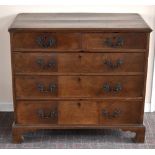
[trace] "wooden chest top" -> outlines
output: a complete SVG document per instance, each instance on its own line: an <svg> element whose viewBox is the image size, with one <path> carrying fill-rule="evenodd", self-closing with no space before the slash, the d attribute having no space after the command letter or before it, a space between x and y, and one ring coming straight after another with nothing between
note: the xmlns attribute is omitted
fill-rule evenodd
<svg viewBox="0 0 155 155"><path fill-rule="evenodd" d="M127 30L138 31L143 31L150 32L151 30L150 28L142 18L140 15L136 14L132 14L126 13L127 14L121 13L20 13L22 14L18 14L11 26L10 25L9 31L18 30L32 29L33 30L41 29L54 30L64 30L62 29L77 30L106 30L106 31L110 30L129 31Z"/></svg>

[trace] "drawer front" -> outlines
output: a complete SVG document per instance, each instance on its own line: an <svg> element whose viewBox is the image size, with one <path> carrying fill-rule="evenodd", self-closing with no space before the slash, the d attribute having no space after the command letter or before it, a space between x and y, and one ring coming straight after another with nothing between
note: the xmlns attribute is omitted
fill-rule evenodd
<svg viewBox="0 0 155 155"><path fill-rule="evenodd" d="M46 49L53 51L60 50L75 50L80 49L80 34L78 33L43 33L39 32L33 33L35 32L29 33L31 32L27 32L17 33L17 32L13 34L12 43L12 49L15 50L21 50L38 49L46 51Z"/></svg>
<svg viewBox="0 0 155 155"><path fill-rule="evenodd" d="M58 103L55 101L18 101L17 104L16 113L17 119L17 123L26 124L57 124L58 122Z"/></svg>
<svg viewBox="0 0 155 155"><path fill-rule="evenodd" d="M18 73L33 73L31 72L40 73L53 73L57 72L62 73L99 73L130 72L143 72L144 70L144 53L113 53L15 53L13 54L13 58L14 64L13 62L15 72Z"/></svg>
<svg viewBox="0 0 155 155"><path fill-rule="evenodd" d="M143 119L142 118L143 109L143 105L142 101L138 101L130 100L126 101L120 100L106 100L102 101L98 100L99 101L87 100L78 100L70 101L72 100L68 101L19 101L17 102L16 113L16 119L17 123L22 124L37 124L70 125L96 125L100 124L103 125L134 124L138 124L142 123Z"/></svg>
<svg viewBox="0 0 155 155"><path fill-rule="evenodd" d="M59 91L58 84L58 80L57 76L39 76L41 77L33 76L18 76L20 77L16 77L15 81L16 95L17 98L36 98L40 97L42 98L53 97L57 97L58 95L58 89Z"/></svg>
<svg viewBox="0 0 155 155"><path fill-rule="evenodd" d="M59 104L59 124L71 124L78 125L82 124L86 125L91 124L98 124L98 106L96 102L84 101L64 101Z"/></svg>
<svg viewBox="0 0 155 155"><path fill-rule="evenodd" d="M17 76L15 80L15 85L17 98L43 98L64 97L142 97L143 87L143 77L141 76L58 76L60 77L54 76Z"/></svg>
<svg viewBox="0 0 155 155"><path fill-rule="evenodd" d="M84 101L36 101L18 101L16 112L17 116L17 123L26 124L32 124L30 123L37 124L60 124L58 125L66 124L71 125L94 124L98 124L99 117L98 116L98 105L96 102Z"/></svg>
<svg viewBox="0 0 155 155"><path fill-rule="evenodd" d="M126 124L135 124L142 123L142 121L143 105L142 101L132 101L134 100L127 101L122 101L110 100L101 102L100 103L99 109L100 113L99 115L100 119L100 123L105 125Z"/></svg>
<svg viewBox="0 0 155 155"><path fill-rule="evenodd" d="M84 35L84 47L87 49L94 50L111 49L146 49L147 47L147 38L145 33L88 33Z"/></svg>
<svg viewBox="0 0 155 155"><path fill-rule="evenodd" d="M59 96L68 97L142 97L143 83L143 77L141 76L63 76L59 78Z"/></svg>

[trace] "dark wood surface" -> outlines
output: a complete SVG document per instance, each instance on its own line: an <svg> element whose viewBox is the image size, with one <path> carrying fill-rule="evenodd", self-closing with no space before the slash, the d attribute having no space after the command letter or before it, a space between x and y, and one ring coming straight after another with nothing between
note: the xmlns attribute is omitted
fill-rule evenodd
<svg viewBox="0 0 155 155"><path fill-rule="evenodd" d="M95 101L86 100L88 101L83 100L83 101L78 100L68 101L58 101L60 102L54 101L18 101L17 108L17 121L16 123L27 125L31 125L36 124L40 125L45 124L54 125L52 124L63 125L96 125L100 124L107 125L133 124L142 123L141 115L142 111L142 105L141 101L128 101L114 100L110 99L105 101L99 100L100 101L94 100ZM56 113L53 116L52 113ZM42 112L41 114L38 112ZM28 116L31 115L31 117ZM138 113L136 112L139 111ZM118 114L116 113L119 112Z"/></svg>
<svg viewBox="0 0 155 155"><path fill-rule="evenodd" d="M12 24L9 29L10 31L15 30L34 29L32 30L43 29L41 30L49 29L54 30L52 29L57 29L61 30L66 29L72 30L73 29L77 29L82 30L80 29L91 30L106 30L110 29L117 30L127 30L131 29L139 31L149 31L151 30L144 20L142 19L140 15L136 14L132 14L126 13L127 14L121 13L58 13L54 14L46 13L24 13L18 15Z"/></svg>
<svg viewBox="0 0 155 155"><path fill-rule="evenodd" d="M147 71L147 63L149 48L149 34L151 30L141 17L137 14L19 14L14 21L10 28L12 67L13 91L15 123L13 126L13 136L14 142L21 142L23 132L34 131L38 129L75 128L120 128L124 130L130 130L136 132L135 142L144 142L145 132L145 127L142 125L143 121L145 94Z"/></svg>
<svg viewBox="0 0 155 155"><path fill-rule="evenodd" d="M101 122L104 126L105 124L107 125L116 124L114 125L121 124L138 124L142 123L141 114L143 113L142 102L140 101L125 101L110 100L106 101L100 102L99 110L99 114L100 124ZM104 114L105 111L108 114ZM118 112L120 113L116 114L114 114Z"/></svg>
<svg viewBox="0 0 155 155"><path fill-rule="evenodd" d="M69 101L59 102L59 113L58 111L59 116L59 120L58 124L63 125L89 125L93 124L95 125L99 124L98 119L98 106L96 102L84 101L73 101L67 102Z"/></svg>
<svg viewBox="0 0 155 155"><path fill-rule="evenodd" d="M86 52L74 53L42 53L28 53L24 52L22 53L14 53L13 55L14 69L16 74L21 73L25 74L46 73L78 73L118 73L118 75L121 71L121 73L125 72L126 73L133 72L135 73L140 72L144 73L144 67L143 67L145 59L145 57L144 53L91 53Z"/></svg>
<svg viewBox="0 0 155 155"><path fill-rule="evenodd" d="M22 101L24 102L18 102L17 107L17 122L15 123L24 124L32 124L30 125L37 124L57 124L58 122L58 103L56 101L52 102L50 101L46 102L36 101L26 102Z"/></svg>
<svg viewBox="0 0 155 155"><path fill-rule="evenodd" d="M88 34L84 34L83 38L84 42L83 45L85 49L100 50L112 48L113 49L146 49L147 45L146 39L146 34L144 33L86 33ZM116 43L118 37L119 39L119 37L123 39L123 42L121 46L117 46L113 47L109 46L106 44L106 40L109 39L112 43L114 46ZM136 45L135 43L136 41Z"/></svg>
<svg viewBox="0 0 155 155"><path fill-rule="evenodd" d="M65 50L69 51L80 50L84 49L85 50L101 50L106 49L104 50L111 49L139 49L146 49L147 46L146 33L82 33L84 34L76 33L57 33L50 33L36 32L38 33L28 32L22 33L17 32L13 34L13 39L12 46L13 50L18 51L29 50L34 49L38 50L43 49L44 51L49 50L54 52L55 51L61 51ZM41 46L38 42L39 37L42 37L40 36L46 37L47 41L51 39L53 39L55 43L52 45L48 47ZM118 38L122 38L123 42L121 46L116 46L112 47L107 45L106 41L108 39L113 43L111 44L115 45ZM83 42L80 41L81 37L83 41ZM137 42L137 44L134 43Z"/></svg>
<svg viewBox="0 0 155 155"><path fill-rule="evenodd" d="M19 99L34 99L41 98L43 99L57 97L68 97L66 98L75 97L81 98L92 97L142 97L143 83L143 76L18 76L15 81L16 93L16 97ZM51 84L56 84L56 88L52 93L49 89L49 88ZM45 91L41 92L38 88L39 83L43 85L45 89ZM120 91L115 90L117 86L118 85L122 86ZM109 85L110 89L109 91L104 88L107 85Z"/></svg>
<svg viewBox="0 0 155 155"><path fill-rule="evenodd" d="M13 50L32 49L30 48L37 49L44 49L44 52L46 49L50 49L51 51L60 50L72 50L72 51L76 50L81 49L80 44L81 43L80 38L80 34L78 33L40 33L27 32L25 33L14 33L13 38L12 46ZM44 36L48 39L53 39L55 43L51 46L46 48L47 47L42 47L37 41L39 37Z"/></svg>

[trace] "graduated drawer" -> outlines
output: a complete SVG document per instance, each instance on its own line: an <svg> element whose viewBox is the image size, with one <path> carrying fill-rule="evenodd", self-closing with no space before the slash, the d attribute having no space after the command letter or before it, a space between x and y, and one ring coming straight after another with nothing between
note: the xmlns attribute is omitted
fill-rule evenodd
<svg viewBox="0 0 155 155"><path fill-rule="evenodd" d="M135 100L126 101L106 100L108 101L98 100L71 100L65 101L18 101L17 103L16 114L17 123L22 124L37 124L70 125L108 125L129 124L135 124L142 123L141 117L141 113L143 109L143 105L141 101L133 101ZM141 111L138 114L137 111Z"/></svg>
<svg viewBox="0 0 155 155"><path fill-rule="evenodd" d="M15 32L17 33L13 33L12 44L12 50L22 51L27 50L27 51L32 50L42 50L44 51L49 50L53 51L66 50L76 50L80 49L80 34L78 33L61 33L43 32Z"/></svg>
<svg viewBox="0 0 155 155"><path fill-rule="evenodd" d="M144 70L144 53L92 53L14 53L13 56L13 66L15 73L58 73L56 72L63 73L99 73L130 72L143 72Z"/></svg>
<svg viewBox="0 0 155 155"><path fill-rule="evenodd" d="M86 33L83 38L84 42L84 47L85 49L94 50L113 49L146 49L147 47L147 37L145 33Z"/></svg>
<svg viewBox="0 0 155 155"><path fill-rule="evenodd" d="M72 97L142 97L143 87L143 76L16 76L15 81L15 89L17 98L21 99L24 98L39 98Z"/></svg>

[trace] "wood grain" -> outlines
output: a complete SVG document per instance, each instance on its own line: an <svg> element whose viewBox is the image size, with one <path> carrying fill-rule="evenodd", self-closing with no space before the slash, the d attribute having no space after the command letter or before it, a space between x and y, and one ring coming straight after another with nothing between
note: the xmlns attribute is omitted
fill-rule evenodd
<svg viewBox="0 0 155 155"><path fill-rule="evenodd" d="M104 125L119 124L137 124L142 123L141 114L143 113L142 102L138 101L131 101L133 100L127 101L123 101L109 100L107 101L101 101L99 102L100 106L99 110L100 112L99 117L100 115L100 123ZM121 112L117 115L114 115L114 112L118 112L117 111ZM108 116L104 115L103 113L104 111L108 113Z"/></svg>
<svg viewBox="0 0 155 155"><path fill-rule="evenodd" d="M58 105L56 101L51 102L51 101L46 102L36 101L26 102L22 101L17 103L17 118L16 123L23 124L33 124L31 125L38 124L57 124L58 122ZM42 111L44 116L42 118L39 114L39 111ZM55 112L56 112L56 115L51 116L52 114L50 113Z"/></svg>
<svg viewBox="0 0 155 155"><path fill-rule="evenodd" d="M126 53L91 53L82 52L78 53L14 53L13 56L14 65L15 73L32 74L33 73L119 73L126 72L124 73L133 72L144 72L144 67L143 69L144 61L144 53L132 53L134 54ZM119 66L118 62L119 60L123 62ZM42 64L37 63L40 59L42 62ZM54 65L49 66L53 61ZM110 65L106 63L111 62Z"/></svg>
<svg viewBox="0 0 155 155"><path fill-rule="evenodd" d="M19 100L20 99L27 99L25 98L34 99L41 98L43 99L57 97L77 97L81 98L90 97L121 97L140 97L142 96L143 84L143 77L141 76L88 76L58 76L60 77L54 76L28 76L22 77L24 76L18 76L15 81L16 89L16 94ZM45 92L41 92L39 91L37 86L38 84L42 84L44 85L46 89L48 89L51 83L55 83L57 88L55 92L51 92L49 91ZM105 84L109 84L112 90L113 89L115 88L118 83L122 86L122 90L117 92L113 90L106 92L103 88Z"/></svg>
<svg viewBox="0 0 155 155"><path fill-rule="evenodd" d="M78 33L54 33L40 32L36 33L30 32L22 33L18 32L13 34L13 40L12 46L13 50L29 49L33 48L34 49L44 49L42 50L46 51L46 49L50 49L51 51L64 50L76 50L81 48L80 45L80 34ZM40 37L46 37L48 42L49 39L54 39L55 43L53 46L47 47L43 47L38 44L37 39Z"/></svg>
<svg viewBox="0 0 155 155"><path fill-rule="evenodd" d="M59 105L59 124L62 125L77 125L81 124L85 125L92 124L98 124L98 107L97 103L88 101L69 101L71 102L66 101L62 102L62 100Z"/></svg>
<svg viewBox="0 0 155 155"><path fill-rule="evenodd" d="M140 15L136 14L132 14L126 13L127 14L119 13L69 13L59 13L55 14L51 13L26 13L21 14L18 14L15 20L12 24L9 29L9 31L20 30L24 31L26 29L31 29L35 31L39 29L46 30L44 29L51 30L62 30L66 29L73 30L77 29L81 30L85 29L86 30L112 30L119 31L123 30L134 31L151 31L151 30L144 20L142 19Z"/></svg>
<svg viewBox="0 0 155 155"><path fill-rule="evenodd" d="M84 48L87 49L101 50L106 49L112 48L114 50L118 48L121 49L146 49L147 45L146 39L146 33L87 33L83 35L84 39ZM123 45L121 46L111 47L107 46L106 41L108 39L110 39L115 46L116 42L116 41L118 37L121 37L123 40Z"/></svg>

